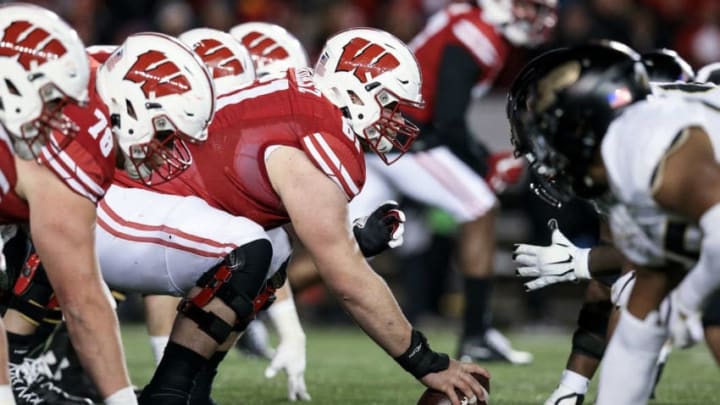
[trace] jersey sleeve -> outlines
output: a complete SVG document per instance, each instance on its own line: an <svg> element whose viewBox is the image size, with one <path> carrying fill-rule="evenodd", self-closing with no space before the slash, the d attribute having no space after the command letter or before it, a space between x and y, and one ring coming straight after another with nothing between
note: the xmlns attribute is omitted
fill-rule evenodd
<svg viewBox="0 0 720 405"><path fill-rule="evenodd" d="M102 167L102 162L98 162L98 157L93 155L76 140L71 143L63 150L44 148L41 157L41 162L68 186L71 190L96 204L101 199L109 185L109 180Z"/></svg>
<svg viewBox="0 0 720 405"><path fill-rule="evenodd" d="M93 90L88 106L67 105L63 111L68 119L76 125L78 131L74 139L63 149L56 146L62 144L64 135L54 131L52 137L54 141L45 146L41 151L40 161L54 173L73 191L95 203L104 195L106 189L110 186L115 170L116 159L113 135L110 128L107 110L97 94ZM94 89L94 80L88 85Z"/></svg>
<svg viewBox="0 0 720 405"><path fill-rule="evenodd" d="M302 148L311 161L343 191L348 201L352 200L361 190L365 180L365 167L363 154L356 149L354 144L343 141L324 133L317 132L303 137L301 141Z"/></svg>

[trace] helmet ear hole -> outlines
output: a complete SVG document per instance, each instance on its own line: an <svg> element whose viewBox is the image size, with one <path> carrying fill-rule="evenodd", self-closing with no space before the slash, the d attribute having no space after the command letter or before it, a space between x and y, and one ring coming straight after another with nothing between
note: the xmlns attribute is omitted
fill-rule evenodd
<svg viewBox="0 0 720 405"><path fill-rule="evenodd" d="M20 93L17 88L13 83L13 82L6 78L4 81L5 81L5 85L7 86L8 91L12 94L16 96L20 96Z"/></svg>
<svg viewBox="0 0 720 405"><path fill-rule="evenodd" d="M134 108L130 100L126 99L126 108L128 116L129 116L134 119L137 119L137 116Z"/></svg>
<svg viewBox="0 0 720 405"><path fill-rule="evenodd" d="M355 92L351 90L347 90L348 95L350 100L353 104L363 106L364 104L361 98Z"/></svg>

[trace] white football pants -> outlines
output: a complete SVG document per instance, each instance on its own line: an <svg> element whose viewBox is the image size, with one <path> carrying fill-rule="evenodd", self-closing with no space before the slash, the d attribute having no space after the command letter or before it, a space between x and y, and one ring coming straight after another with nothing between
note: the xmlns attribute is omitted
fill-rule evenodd
<svg viewBox="0 0 720 405"><path fill-rule="evenodd" d="M497 203L496 197L483 178L467 165L445 146L440 146L425 151L408 153L391 165L387 165L374 153L365 154L367 172L366 181L362 190L349 204L350 218L356 218L368 215L383 202L389 199L397 199L399 195L407 196L425 205L440 208L451 214L458 223L464 223L481 217Z"/></svg>
<svg viewBox="0 0 720 405"><path fill-rule="evenodd" d="M104 279L111 288L123 291L156 294L184 295L191 289L202 274L222 261L224 257L234 249L247 243L261 239L271 240L273 248L273 257L267 277L272 276L289 257L292 251L287 233L281 227L266 231L256 223L247 218L234 216L210 206L202 199L192 196L186 197L112 185L98 206L98 224L96 232L96 246Z"/></svg>

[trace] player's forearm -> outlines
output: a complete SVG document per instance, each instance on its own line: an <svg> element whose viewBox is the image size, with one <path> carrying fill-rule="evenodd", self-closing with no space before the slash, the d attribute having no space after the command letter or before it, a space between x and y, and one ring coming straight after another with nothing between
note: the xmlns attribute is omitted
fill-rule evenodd
<svg viewBox="0 0 720 405"><path fill-rule="evenodd" d="M111 297L102 282L99 267L94 248L95 206L84 199L73 199L71 195L63 202L71 206L75 204L72 217L58 217L46 208L31 210L31 233L38 254L44 263L47 275L63 311L73 344L85 369L90 375L103 396L107 396L130 385L120 340L117 316L111 304Z"/></svg>
<svg viewBox="0 0 720 405"><path fill-rule="evenodd" d="M597 276L613 272L619 272L621 269L625 259L619 250L615 247L611 245L597 245L592 248L589 255L588 266L590 272L592 276Z"/></svg>
<svg viewBox="0 0 720 405"><path fill-rule="evenodd" d="M57 297L61 303L71 339L83 366L96 384L101 395L104 398L130 385L120 338L118 321L109 299L100 289L100 285L97 282L95 286L86 286L84 293L77 293L75 297Z"/></svg>
<svg viewBox="0 0 720 405"><path fill-rule="evenodd" d="M406 351L410 343L411 326L400 309L398 304L384 280L375 273L368 269L360 274L330 283L328 285L357 323L368 335L392 357L396 357Z"/></svg>

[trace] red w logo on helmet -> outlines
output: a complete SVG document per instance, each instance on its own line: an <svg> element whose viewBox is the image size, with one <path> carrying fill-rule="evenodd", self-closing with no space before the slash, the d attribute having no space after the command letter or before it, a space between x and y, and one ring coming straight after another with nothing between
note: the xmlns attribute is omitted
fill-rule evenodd
<svg viewBox="0 0 720 405"><path fill-rule="evenodd" d="M251 55L262 58L265 58L271 60L280 60L288 58L289 54L285 48L284 48L273 39L259 32L253 31L243 37L241 43L247 48Z"/></svg>
<svg viewBox="0 0 720 405"><path fill-rule="evenodd" d="M165 54L161 52L153 50L149 51L139 55L136 61L123 78L135 83L142 83L141 87L146 97L150 97L152 92L156 98L172 94L182 94L188 91L192 88L188 79L182 73L176 64L169 60Z"/></svg>
<svg viewBox="0 0 720 405"><path fill-rule="evenodd" d="M362 38L357 37L351 40L343 49L343 53L340 58L335 72L354 72L354 74L363 84L383 73L391 70L399 66L399 62L396 57L381 46Z"/></svg>
<svg viewBox="0 0 720 405"><path fill-rule="evenodd" d="M11 57L19 55L17 60L26 70L30 69L32 62L36 62L39 66L50 60L56 59L65 54L67 50L58 39L54 38L44 29L37 27L26 21L15 21L4 30L3 37L0 41L0 56Z"/></svg>
<svg viewBox="0 0 720 405"><path fill-rule="evenodd" d="M217 40L208 38L203 40L196 44L194 50L206 65L212 68L213 78L216 79L221 77L238 75L244 73L244 68L239 60L235 56L232 51Z"/></svg>

